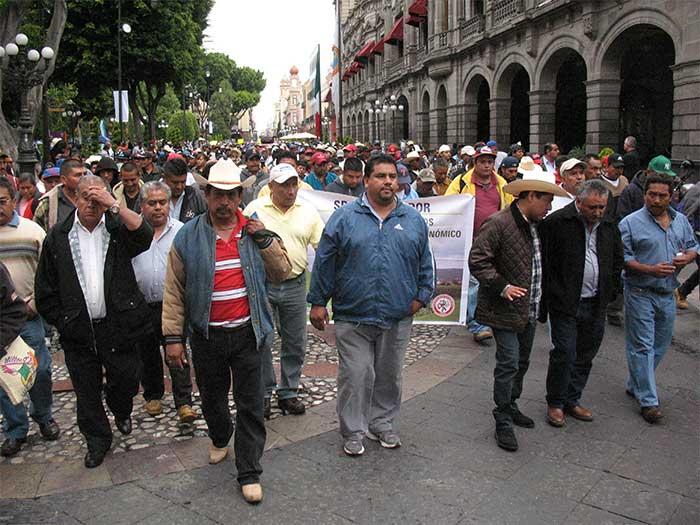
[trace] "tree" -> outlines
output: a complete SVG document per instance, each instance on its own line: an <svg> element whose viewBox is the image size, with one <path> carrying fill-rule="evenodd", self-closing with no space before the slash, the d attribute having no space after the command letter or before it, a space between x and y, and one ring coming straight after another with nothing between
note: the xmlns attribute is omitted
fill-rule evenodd
<svg viewBox="0 0 700 525"><path fill-rule="evenodd" d="M0 42L5 43L11 42L15 35L24 29L25 22L32 22L49 20L47 28L42 22L39 28L31 31L33 39L29 43L40 49L45 45L51 47L54 51L54 57L46 62L43 58L36 67L45 67L42 76L43 82L29 90L27 98L28 106L32 122L36 123L40 113L41 100L43 95L43 87L49 77L53 74L61 40L66 23L67 13L66 0L41 1L37 10L34 2L30 0L6 0L0 3ZM16 158L19 139L18 121L9 122L6 116L6 112L17 114L18 96L5 96L5 75L0 67L0 148ZM51 15L48 20L46 16L46 6L49 6ZM40 40L43 36L43 46Z"/></svg>
<svg viewBox="0 0 700 525"><path fill-rule="evenodd" d="M217 132L230 136L231 130L249 109L257 105L260 99L260 93L243 90L235 91L228 81L224 80L220 85L221 90L216 92L211 98L210 111L212 121Z"/></svg>
<svg viewBox="0 0 700 525"><path fill-rule="evenodd" d="M196 139L198 134L198 126L196 117L191 111L179 111L169 116L167 134L168 141L175 143L181 143L185 141L192 141Z"/></svg>
<svg viewBox="0 0 700 525"><path fill-rule="evenodd" d="M204 53L201 46L208 15L214 0L181 1L147 0L122 0L122 22L130 25L133 31L121 34L123 85L128 90L131 116L136 125L137 139L142 139L142 125L146 126L148 137L155 137L157 122L157 109L166 91L166 85L171 82L178 91L194 73ZM103 117L111 111L112 103L92 105L106 89L110 92L117 88L117 0L68 0L69 12L64 41L64 59L59 63L56 73L60 80L77 82L81 107L85 107L89 116Z"/></svg>

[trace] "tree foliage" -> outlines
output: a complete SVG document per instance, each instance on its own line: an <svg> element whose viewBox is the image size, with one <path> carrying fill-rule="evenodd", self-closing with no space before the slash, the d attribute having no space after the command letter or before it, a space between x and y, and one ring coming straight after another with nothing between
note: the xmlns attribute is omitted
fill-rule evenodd
<svg viewBox="0 0 700 525"><path fill-rule="evenodd" d="M172 114L168 120L167 137L170 142L177 143L181 143L184 141L192 141L198 138L198 125L196 116L191 111L179 111Z"/></svg>
<svg viewBox="0 0 700 525"><path fill-rule="evenodd" d="M122 89L129 89L131 116L139 123L147 123L151 137L155 135L157 107L165 94L167 83L173 84L176 88L183 85L187 78L195 74L204 55L201 45L208 14L213 4L213 0L122 0L122 22L131 25L131 33L121 33L122 59ZM81 103L89 116L103 117L112 111L111 97L105 101L104 93L117 89L118 81L117 71L118 65L117 39L118 35L117 0L68 0L68 18L63 43L63 56L57 65L56 80L77 82Z"/></svg>

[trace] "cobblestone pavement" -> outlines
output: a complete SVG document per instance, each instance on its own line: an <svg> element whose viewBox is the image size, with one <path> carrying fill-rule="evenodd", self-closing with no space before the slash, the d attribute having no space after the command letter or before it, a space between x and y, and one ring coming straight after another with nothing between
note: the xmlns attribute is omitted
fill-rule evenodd
<svg viewBox="0 0 700 525"><path fill-rule="evenodd" d="M201 416L201 408L198 391L193 393L194 408L200 416L192 425L179 424L171 394L167 392L163 402L163 413L154 417L148 415L141 407L143 400L140 395L135 398L132 435L124 436L115 431L112 452L116 454L207 436L207 424ZM75 394L71 391L54 393L54 416L63 431L59 441L49 442L42 440L35 425L30 432L27 445L16 456L0 460L0 464L62 463L68 460L81 458L85 455L84 441L77 427ZM335 399L337 390L335 375L338 359L336 348L314 333L308 337L308 348L305 361L305 374L301 377L302 387L299 397L308 409ZM449 327L437 325L414 325L404 365L409 366L432 352L448 332ZM53 376L54 381L68 380L69 376L60 354L61 350L56 335L50 340L50 347L54 353ZM273 363L279 364L279 339L273 346ZM271 420L281 417L281 413L273 399ZM235 415L233 399L230 394L229 403ZM107 410L109 418L113 421L111 413Z"/></svg>

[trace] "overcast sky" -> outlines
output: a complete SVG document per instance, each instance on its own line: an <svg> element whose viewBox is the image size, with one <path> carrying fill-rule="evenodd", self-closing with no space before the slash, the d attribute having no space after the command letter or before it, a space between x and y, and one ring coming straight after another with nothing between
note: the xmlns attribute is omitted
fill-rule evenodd
<svg viewBox="0 0 700 525"><path fill-rule="evenodd" d="M310 59L317 44L321 45L321 73L323 78L330 67L331 49L335 32L334 8L332 0L304 0L297 2L282 0L217 0L209 16L209 26L205 34L204 45L207 50L225 53L239 64L263 71L267 83L259 105L255 108L254 113L257 128L261 130L271 124L274 115L273 104L278 100L280 80L287 75L292 65L296 65L300 71L299 76L302 82L309 77Z"/></svg>

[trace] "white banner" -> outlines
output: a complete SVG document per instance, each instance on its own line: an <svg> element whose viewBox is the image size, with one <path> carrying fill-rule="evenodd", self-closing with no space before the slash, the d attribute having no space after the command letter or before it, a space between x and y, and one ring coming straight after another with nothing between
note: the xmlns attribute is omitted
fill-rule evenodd
<svg viewBox="0 0 700 525"><path fill-rule="evenodd" d="M122 113L121 117L123 122L129 122L129 113L128 94L128 90L121 90L121 101ZM113 94L113 99L115 115L114 120L119 123L119 91L114 89Z"/></svg>
<svg viewBox="0 0 700 525"><path fill-rule="evenodd" d="M469 279L468 256L471 248L474 214L474 198L469 195L452 195L402 201L414 207L424 218L429 228L430 243L436 264L437 291L430 307L422 310L415 316L415 322L436 322L466 324ZM297 198L308 203L316 208L325 224L335 210L353 201L354 197L318 191L301 190ZM309 269L313 268L313 251L309 250Z"/></svg>

